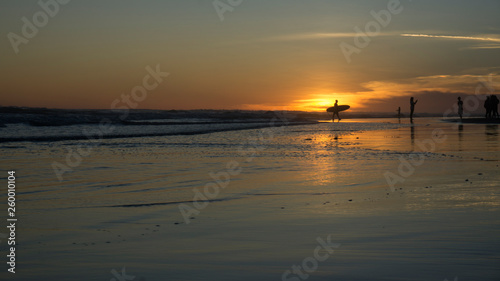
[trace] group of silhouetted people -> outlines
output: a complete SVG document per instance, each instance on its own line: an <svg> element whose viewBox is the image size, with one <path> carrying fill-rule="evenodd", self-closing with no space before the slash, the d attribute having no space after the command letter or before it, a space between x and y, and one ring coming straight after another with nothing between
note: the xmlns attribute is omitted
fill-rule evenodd
<svg viewBox="0 0 500 281"><path fill-rule="evenodd" d="M484 108L486 109L486 113L485 118L500 118L498 110L498 106L500 102L496 95L487 96L487 97L484 103ZM417 105L418 100L414 99L414 97L410 97L410 121L413 122L413 116L416 103ZM463 116L463 102L459 96L457 102L457 112L461 120ZM339 121L341 120L339 115L338 104L337 99L333 108L333 114L332 119L334 120L336 115ZM398 112L397 117L400 118L402 117L401 112L401 107L399 107L397 111Z"/></svg>
<svg viewBox="0 0 500 281"><path fill-rule="evenodd" d="M413 122L413 116L415 108L416 103L417 105L418 100L415 100L414 97L411 97L410 100L410 121ZM397 111L397 115L398 119L402 119L400 118L404 115L401 114L401 107L398 107Z"/></svg>
<svg viewBox="0 0 500 281"><path fill-rule="evenodd" d="M500 102L498 98L494 95L490 95L492 96L487 96L487 97L484 103L484 108L486 109L486 113L485 117L488 118L500 118L500 116L498 110L498 106ZM410 121L414 120L413 119L413 115L415 108L416 103L417 105L418 100L414 100L414 97L410 97ZM457 104L457 112L460 118L461 119L462 119L464 110L463 109L463 102L460 97L458 97ZM400 118L401 117L400 108L398 108L398 118Z"/></svg>
<svg viewBox="0 0 500 281"><path fill-rule="evenodd" d="M487 97L484 103L484 107L486 111L485 117L488 118L498 118L500 117L498 111L499 99L494 95L492 95Z"/></svg>

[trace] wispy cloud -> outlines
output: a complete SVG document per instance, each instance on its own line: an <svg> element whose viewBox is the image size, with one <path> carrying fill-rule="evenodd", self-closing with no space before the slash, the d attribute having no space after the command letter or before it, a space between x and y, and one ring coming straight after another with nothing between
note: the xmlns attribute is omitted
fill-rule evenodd
<svg viewBox="0 0 500 281"><path fill-rule="evenodd" d="M291 41L312 40L317 40L335 38L353 38L360 35L358 33L352 32L337 32L333 33L304 33L285 35L270 37L264 38L260 41ZM376 36L392 36L397 35L400 33L381 33Z"/></svg>
<svg viewBox="0 0 500 281"><path fill-rule="evenodd" d="M483 44L485 45L481 45L468 47L462 48L465 49L500 49L500 44Z"/></svg>
<svg viewBox="0 0 500 281"><path fill-rule="evenodd" d="M290 41L313 40L317 40L335 38L353 38L360 35L358 33L352 32L335 32L331 33L325 32L319 32L315 33L303 33L283 35L262 38L261 41ZM440 39L463 40L479 41L483 42L500 43L500 35L471 36L453 35L439 35L416 33L409 33L389 32L382 32L376 36L396 36L409 37L432 38ZM493 47L493 44L488 47Z"/></svg>
<svg viewBox="0 0 500 281"><path fill-rule="evenodd" d="M484 41L499 43L500 43L500 38L496 37L472 36L468 36L448 35L441 35L421 34L409 34L405 33L407 34L401 34L401 36L406 37L414 37L433 38L448 39L463 40Z"/></svg>
<svg viewBox="0 0 500 281"><path fill-rule="evenodd" d="M473 41L478 44L474 46L468 46L459 49L461 50L469 50L492 49L500 49L500 36L495 34L495 35L472 36L452 35L441 35L408 33L400 34L400 36L406 37L423 38L441 39L448 40L452 40Z"/></svg>
<svg viewBox="0 0 500 281"><path fill-rule="evenodd" d="M302 33L300 34L294 34L278 36L264 38L260 40L263 41L277 41L275 42L284 41L294 41L311 40L315 40L333 38L347 38L355 36L355 33Z"/></svg>

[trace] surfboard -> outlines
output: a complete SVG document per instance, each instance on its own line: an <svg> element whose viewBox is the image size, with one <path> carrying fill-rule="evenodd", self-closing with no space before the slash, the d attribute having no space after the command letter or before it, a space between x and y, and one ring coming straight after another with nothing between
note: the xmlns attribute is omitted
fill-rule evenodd
<svg viewBox="0 0 500 281"><path fill-rule="evenodd" d="M339 105L337 108L338 112L344 111L350 108L350 106L348 105ZM325 111L330 112L334 112L334 107L330 107Z"/></svg>

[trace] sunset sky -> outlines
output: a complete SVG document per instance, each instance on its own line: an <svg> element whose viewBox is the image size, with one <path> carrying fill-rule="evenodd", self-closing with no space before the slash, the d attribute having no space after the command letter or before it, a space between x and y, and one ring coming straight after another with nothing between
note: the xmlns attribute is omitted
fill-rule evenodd
<svg viewBox="0 0 500 281"><path fill-rule="evenodd" d="M473 95L481 78L500 84L500 1L496 0L401 0L398 6L395 0L309 0L231 0L220 0L218 6L211 0L143 1L121 0L73 0L59 6L34 36L17 45L18 54L12 40L23 36L24 16L33 24L33 16L39 13L38 22L43 21L39 1L18 0L0 1L1 33L4 37L0 44L2 83L0 105L60 108L111 108L112 102L124 95L129 95L134 87L142 85L147 65L170 74L137 105L139 109L221 109L292 110L323 111L338 98L340 104L350 104L354 111L394 112L401 105L403 112L408 111L408 98L413 95L419 99L419 112L443 112L455 103L457 96ZM367 24L373 28L369 41L359 48L355 43L357 29L364 31ZM373 18L374 13L392 16L383 26ZM347 59L340 47L350 45L357 50ZM398 13L378 11L388 10L388 4ZM51 4L54 11L54 0L40 0Z"/></svg>

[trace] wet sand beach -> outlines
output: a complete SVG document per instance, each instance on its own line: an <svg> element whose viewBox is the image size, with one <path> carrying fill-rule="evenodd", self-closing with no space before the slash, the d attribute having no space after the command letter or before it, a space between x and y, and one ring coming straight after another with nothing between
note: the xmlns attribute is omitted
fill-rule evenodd
<svg viewBox="0 0 500 281"><path fill-rule="evenodd" d="M343 120L339 123L326 122L313 125L220 132L203 135L107 139L61 182L54 177L51 162L65 157L67 147L77 148L78 141L2 144L2 153L10 165L17 167L19 211L18 280L118 280L112 272L134 276L137 280L455 280L500 280L500 141L498 124L456 124L421 118L413 125L393 119L363 120Z"/></svg>

